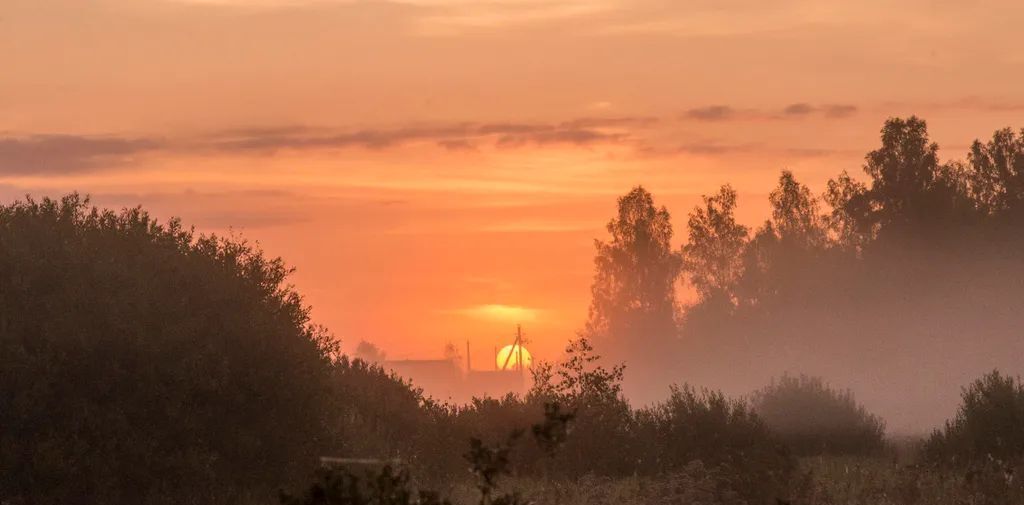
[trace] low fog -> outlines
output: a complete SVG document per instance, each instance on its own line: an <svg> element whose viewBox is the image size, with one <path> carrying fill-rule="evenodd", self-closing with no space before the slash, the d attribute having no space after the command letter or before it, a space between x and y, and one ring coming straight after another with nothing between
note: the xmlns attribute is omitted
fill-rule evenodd
<svg viewBox="0 0 1024 505"><path fill-rule="evenodd" d="M745 396L785 373L819 376L838 389L849 389L868 410L884 418L890 435L928 434L955 414L962 387L994 369L1017 376L1024 361L1024 341L1021 337L1024 315L1019 308L1024 270L1012 251L995 251L961 244L964 254L946 254L935 251L896 251L881 258L880 271L850 273L844 286L833 276L810 270L801 272L800 281L830 292L820 298L785 301L768 313L737 321L725 321L686 335L670 353L675 364L640 357L627 360L626 393L635 405L662 399L668 392L667 384L683 382L718 389L735 396ZM612 357L618 352L610 348L604 353Z"/></svg>
<svg viewBox="0 0 1024 505"><path fill-rule="evenodd" d="M761 227L749 228L735 222L736 192L727 185L688 213L682 248L674 244L671 221L679 210L658 207L653 196L640 186L619 200L619 214L609 224L610 239L598 242L592 307L583 335L590 336L607 362L626 362L625 392L635 406L663 399L672 383L719 389L733 396L746 396L784 374L818 376L838 389L849 389L868 410L885 418L889 434L927 434L955 414L962 387L993 369L1016 376L1024 359L1020 303L1024 268L1019 231L1024 222L1024 140L1009 129L997 131L989 141L976 141L966 160L941 161L923 120L913 118L888 120L882 131L882 147L866 155L862 175L839 174L819 197L784 170L769 198L773 213ZM680 284L696 290L699 300L685 305L676 300Z"/></svg>
<svg viewBox="0 0 1024 505"><path fill-rule="evenodd" d="M1024 459L1024 384L1015 379L1024 351L1019 335L1024 212L1024 138L1006 129L974 145L965 161L941 161L922 119L887 120L878 149L866 155L863 176L838 175L819 197L785 170L768 196L772 215L760 226L749 228L736 222L737 193L727 184L685 215L685 237L673 237L675 215L640 185L623 196L596 247L590 311L557 363L532 362L533 384L528 384L527 353L508 348L503 370L459 370L459 348L450 344L443 360L401 360L409 373L392 373L383 351L366 343L350 358L334 335L314 321L301 295L288 283L289 267L242 239L197 234L177 220L159 224L141 208L113 211L93 207L78 193L0 206L0 503L281 503L286 505L395 503L399 505L657 503L1024 503L1024 484L1017 478ZM450 403L437 392L446 384L461 383L472 400ZM680 302L681 289L697 294L691 303Z"/></svg>

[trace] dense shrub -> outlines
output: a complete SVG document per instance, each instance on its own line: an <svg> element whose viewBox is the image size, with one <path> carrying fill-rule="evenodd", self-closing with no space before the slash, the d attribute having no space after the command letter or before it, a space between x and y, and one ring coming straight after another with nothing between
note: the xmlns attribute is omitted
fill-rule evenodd
<svg viewBox="0 0 1024 505"><path fill-rule="evenodd" d="M552 460L534 448L525 448L514 456L521 475L580 478L588 475L613 478L633 475L690 476L698 468L721 488L750 503L787 496L790 483L795 474L795 460L745 402L729 399L720 393L706 390L698 391L688 386L674 387L668 400L649 408L632 409L622 396L621 385L626 370L620 364L607 369L586 338L570 341L564 361L557 364L539 363L535 368L534 387L524 399L510 396L500 399L476 400L467 407L458 410L459 423L471 433L484 433L493 438L518 423L537 415L545 403L558 403L576 414L571 434Z"/></svg>
<svg viewBox="0 0 1024 505"><path fill-rule="evenodd" d="M850 391L843 391L832 388L820 378L801 375L797 377L784 374L781 378L755 393L752 399L753 408L769 427L792 449L799 454L860 454L877 452L885 448L885 424L880 418L866 411L863 406L859 405Z"/></svg>
<svg viewBox="0 0 1024 505"><path fill-rule="evenodd" d="M499 398L475 398L465 405L431 407L438 415L433 429L442 446L424 458L432 461L431 470L442 468L449 470L448 476L456 476L465 468L458 447L450 442L475 437L492 444L501 441L516 427L526 426L545 413L545 406L552 404L562 405L576 416L571 436L553 460L541 448L527 444L518 448L512 456L518 472L522 474L555 477L576 477L587 474L620 475L635 472L635 457L625 456L631 447L632 411L620 392L622 368L605 369L598 363L599 357L593 354L589 342L585 340L573 340L568 347L566 359L558 364L538 363L534 369L534 387L524 396L509 394ZM609 452L608 447L617 447L617 451Z"/></svg>
<svg viewBox="0 0 1024 505"><path fill-rule="evenodd" d="M282 505L450 505L449 501L441 499L436 492L414 490L408 470L404 468L396 469L389 465L377 470L366 471L365 475L360 475L350 470L326 468L317 471L316 480L300 495L281 494L280 500Z"/></svg>
<svg viewBox="0 0 1024 505"><path fill-rule="evenodd" d="M438 468L439 457L448 449L441 439L445 435L437 430L440 422L449 420L450 416L446 407L436 404L407 381L383 369L381 365L343 356L334 361L331 370L330 394L322 400L330 403L331 421L326 428L332 440L322 446L322 451L333 451L332 455L345 457L398 459L415 468L418 474L433 477L451 468Z"/></svg>
<svg viewBox="0 0 1024 505"><path fill-rule="evenodd" d="M452 503L435 491L415 490L407 468L401 467L397 470L388 463L379 468L366 470L364 478L356 474L352 469L343 467L322 468L317 473L317 480L301 495L296 497L283 492L281 502L285 505L444 505ZM469 439L469 450L463 456L476 480L475 485L479 494L477 502L481 505L517 505L531 503L522 498L518 492L499 492L501 482L513 473L514 465L511 456L526 430L518 426L506 434L503 441L493 444L489 444L476 437ZM552 456L565 441L575 414L563 411L559 405L549 403L543 407L543 421L532 425L530 431L540 450L547 456Z"/></svg>
<svg viewBox="0 0 1024 505"><path fill-rule="evenodd" d="M444 486L465 478L464 442L471 438L476 438L487 444L497 444L506 440L510 432L529 424L544 414L544 405L526 401L521 397L510 393L500 398L485 397L472 399L468 404L435 406L433 411L438 414L431 434L437 445L421 456L421 461L427 464L416 476L426 475L432 485ZM529 474L543 473L542 467L546 464L540 450L525 443L510 456L518 472Z"/></svg>
<svg viewBox="0 0 1024 505"><path fill-rule="evenodd" d="M554 403L564 405L577 414L573 435L561 452L556 466L559 473L572 476L587 474L610 475L628 474L635 471L637 458L634 449L635 432L631 408L623 396L621 387L625 367L619 364L606 369L588 339L583 337L570 341L566 349L565 359L556 366L540 363L534 368L534 386L525 400L535 405Z"/></svg>
<svg viewBox="0 0 1024 505"><path fill-rule="evenodd" d="M654 467L649 469L659 473L674 473L693 470L696 461L720 482L743 499L755 502L760 498L785 496L787 487L795 469L796 461L744 401L729 399L719 392L704 390L698 391L689 386L678 387L672 386L670 397L664 402L636 413L638 429L645 434L642 454Z"/></svg>
<svg viewBox="0 0 1024 505"><path fill-rule="evenodd" d="M933 433L925 447L925 452L932 461L944 463L973 464L995 460L1009 464L1020 462L1024 456L1024 383L1018 378L1003 375L994 370L963 389L961 406L953 419L947 422L944 428Z"/></svg>
<svg viewBox="0 0 1024 505"><path fill-rule="evenodd" d="M86 200L72 194L60 200L24 201L0 207L0 502L30 499L33 503L238 502L249 496L272 496L277 487L307 476L319 455L395 453L431 423L418 393L376 368L339 359L327 333L311 325L301 298L284 283L289 271L279 259L269 259L242 241L195 235L175 221L159 224L139 208L115 213L89 207Z"/></svg>

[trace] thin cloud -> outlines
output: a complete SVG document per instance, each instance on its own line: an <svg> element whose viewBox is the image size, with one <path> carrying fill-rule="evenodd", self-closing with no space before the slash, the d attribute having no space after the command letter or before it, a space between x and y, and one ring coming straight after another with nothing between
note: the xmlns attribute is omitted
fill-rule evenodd
<svg viewBox="0 0 1024 505"><path fill-rule="evenodd" d="M717 156L747 153L751 152L757 149L756 144L726 144L715 142L691 142L679 145L674 151L678 153L705 156Z"/></svg>
<svg viewBox="0 0 1024 505"><path fill-rule="evenodd" d="M494 124L485 124L477 127L475 133L482 135L499 134L525 134L534 133L540 131L547 131L555 127L554 126L522 123L496 123Z"/></svg>
<svg viewBox="0 0 1024 505"><path fill-rule="evenodd" d="M823 106L823 112L825 117L838 119L845 118L855 115L858 111L858 107L853 105L837 104L831 104Z"/></svg>
<svg viewBox="0 0 1024 505"><path fill-rule="evenodd" d="M602 143L621 143L628 139L628 135L619 133L605 133L600 131L587 129L569 129L565 130L542 131L520 134L506 135L499 138L496 145L500 147L516 147L528 144L542 145L561 144L567 144L581 146L587 146Z"/></svg>
<svg viewBox="0 0 1024 505"><path fill-rule="evenodd" d="M632 138L629 129L644 127L655 123L658 119L646 117L613 117L609 118L583 118L557 123L464 123L418 126L389 129L371 129L345 133L325 133L321 131L299 129L293 130L273 129L234 130L226 135L216 135L207 141L199 143L199 147L217 151L242 152L248 151L272 153L281 150L299 150L359 147L370 149L382 149L417 142L430 142L449 150L468 150L488 142L498 147L515 147L530 144L541 145L560 144L587 146L599 143L620 143Z"/></svg>
<svg viewBox="0 0 1024 505"><path fill-rule="evenodd" d="M782 112L783 115L789 117L797 117L810 115L818 110L815 106L805 103L795 103L785 107Z"/></svg>
<svg viewBox="0 0 1024 505"><path fill-rule="evenodd" d="M703 107L689 109L684 113L684 117L700 121L721 121L738 119L740 115L737 110L729 106L723 105L712 105Z"/></svg>
<svg viewBox="0 0 1024 505"><path fill-rule="evenodd" d="M686 110L682 115L682 119L705 122L752 121L793 120L814 117L837 119L850 117L858 111L858 106L843 104L834 104L816 105L804 102L797 102L776 110L744 109L719 104L693 108Z"/></svg>
<svg viewBox="0 0 1024 505"><path fill-rule="evenodd" d="M636 141L633 131L658 123L656 118L622 116L618 117L587 117L552 123L515 122L474 123L470 122L347 131L293 125L231 129L185 138L161 138L43 134L0 136L0 175L60 175L92 172L121 167L135 161L141 155L157 152L192 154L253 154L272 155L281 151L306 151L357 148L378 150L418 143L429 143L450 151L468 151L488 144L498 148L514 148L529 145L546 146L560 144L579 147Z"/></svg>
<svg viewBox="0 0 1024 505"><path fill-rule="evenodd" d="M381 149L417 140L439 140L447 138L465 136L471 131L468 125L449 125L428 127L408 127L389 130L362 130L344 133L326 133L319 131L277 131L271 128L264 131L255 129L242 134L237 130L227 135L215 134L211 138L199 141L198 148L222 151L263 151L321 149L359 147L370 149Z"/></svg>
<svg viewBox="0 0 1024 505"><path fill-rule="evenodd" d="M722 157L755 155L788 158L816 158L857 154L857 150L849 150L821 147L793 147L766 145L759 143L731 143L710 139L685 142L670 148L657 148L649 147L641 151L644 155L653 156L673 156L682 154L696 156L717 158Z"/></svg>
<svg viewBox="0 0 1024 505"><path fill-rule="evenodd" d="M463 139L457 139L453 140L441 140L437 142L438 146L450 151L474 151L478 149L478 146L473 142Z"/></svg>
<svg viewBox="0 0 1024 505"><path fill-rule="evenodd" d="M569 121L563 122L561 126L571 128L604 128L627 127L644 128L653 126L660 122L659 118L647 116L621 116L617 117L593 117L581 118Z"/></svg>
<svg viewBox="0 0 1024 505"><path fill-rule="evenodd" d="M646 144L644 130L657 125L660 119L648 116L616 116L612 117L584 117L558 122L519 122L416 124L391 128L365 129L349 131L294 125L231 129L191 137L171 139L136 137L54 135L0 136L0 175L54 175L84 173L124 167L144 155L157 152L197 155L238 154L271 155L284 151L311 151L355 148L373 150L389 149L412 144L426 144L450 151L473 151L488 145L500 149L561 145L585 148L601 145L619 145L632 147L638 154L658 156L677 154L724 156L755 152L770 152L786 156L829 156L833 151L814 148L771 148L750 144L731 144L714 141L691 142L676 146L654 147ZM688 110L684 117L699 121L734 121L746 119L776 120L811 117L835 118L848 117L857 111L856 106L839 104L816 105L798 102L770 112L716 105Z"/></svg>
<svg viewBox="0 0 1024 505"><path fill-rule="evenodd" d="M139 155L161 148L161 142L155 139L136 138L99 137L53 134L51 135L36 135L0 137L0 175L48 175L87 172L107 167L119 166L129 162Z"/></svg>
<svg viewBox="0 0 1024 505"><path fill-rule="evenodd" d="M778 153L787 157L800 158L816 158L836 156L844 156L849 155L858 156L862 154L861 152L853 149L840 149L830 148L808 147L789 147L777 150Z"/></svg>

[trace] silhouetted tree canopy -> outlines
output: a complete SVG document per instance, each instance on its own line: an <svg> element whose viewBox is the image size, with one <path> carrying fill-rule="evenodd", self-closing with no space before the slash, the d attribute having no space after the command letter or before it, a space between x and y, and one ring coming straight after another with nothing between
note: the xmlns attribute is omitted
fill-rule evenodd
<svg viewBox="0 0 1024 505"><path fill-rule="evenodd" d="M665 350L674 347L677 335L675 284L680 271L681 259L671 243L673 233L669 212L663 207L656 207L650 193L639 186L618 200L618 214L606 225L611 238L608 242L596 240L595 274L592 289L592 299L585 333L603 352L612 353L628 363L633 360L648 362L665 358Z"/></svg>
<svg viewBox="0 0 1024 505"><path fill-rule="evenodd" d="M319 456L336 452L377 455L398 452L397 438L423 432L425 415L419 394L377 368L338 358L336 345L323 330L313 326L300 296L285 282L290 271L280 259L267 259L259 250L237 239L195 235L175 220L160 224L139 208L116 212L91 208L86 200L73 193L60 200L27 200L0 207L0 501L31 496L35 503L117 503L241 501L247 496L271 496L280 485L306 475Z"/></svg>
<svg viewBox="0 0 1024 505"><path fill-rule="evenodd" d="M386 360L386 353L376 345L363 339L358 344L354 354L356 358L360 359L368 363L381 363Z"/></svg>
<svg viewBox="0 0 1024 505"><path fill-rule="evenodd" d="M702 302L732 305L735 301L734 288L742 273L742 253L748 237L748 228L736 222L734 213L737 203L737 192L728 185L724 185L717 194L704 197L704 205L696 207L689 216L688 226L689 230L688 242L682 247L683 261L683 270L696 290Z"/></svg>
<svg viewBox="0 0 1024 505"><path fill-rule="evenodd" d="M971 147L969 155L970 177L969 183L974 197L980 209L990 215L1008 214L1018 219L1024 205L1024 131L1019 135L1008 127L995 132L991 140L985 143L975 140Z"/></svg>
<svg viewBox="0 0 1024 505"><path fill-rule="evenodd" d="M790 285L801 280L801 274L808 264L819 261L828 240L825 216L820 214L818 203L806 186L798 182L790 171L783 171L779 179L779 185L768 195L771 206L771 216L744 247L741 257L740 273L735 281L734 299L741 305L747 307L778 301L797 287Z"/></svg>
<svg viewBox="0 0 1024 505"><path fill-rule="evenodd" d="M881 233L889 232L911 237L928 236L943 230L936 228L961 223L975 211L975 205L970 199L967 179L958 163L941 164L938 155L939 146L930 140L925 120L912 116L906 119L894 118L887 120L881 131L882 147L868 153L865 158L864 172L870 177L870 186L862 188L842 177L830 185L831 203L841 214L838 223L850 222L853 228L870 236Z"/></svg>

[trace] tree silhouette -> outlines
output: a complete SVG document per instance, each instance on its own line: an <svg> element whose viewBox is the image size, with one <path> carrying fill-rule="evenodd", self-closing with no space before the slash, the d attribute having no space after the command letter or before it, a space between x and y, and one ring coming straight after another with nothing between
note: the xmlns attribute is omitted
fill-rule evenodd
<svg viewBox="0 0 1024 505"><path fill-rule="evenodd" d="M882 227L906 223L917 224L928 217L924 214L930 207L929 194L936 185L939 165L937 144L930 141L925 121L913 116L907 119L894 118L887 121L881 132L882 146L866 155L865 171L872 179L870 194L877 205L876 218Z"/></svg>
<svg viewBox="0 0 1024 505"><path fill-rule="evenodd" d="M941 233L955 220L969 216L975 207L968 194L968 183L965 172L959 164L939 164L938 145L930 140L925 120L912 116L906 119L894 118L887 120L881 131L882 146L866 155L864 170L873 180L866 194L871 203L869 213L857 215L866 221L859 224L858 229L876 228L878 232L912 238Z"/></svg>
<svg viewBox="0 0 1024 505"><path fill-rule="evenodd" d="M812 195L810 189L797 181L791 171L784 170L780 176L777 188L769 194L769 201L771 205L773 228L781 241L802 249L820 248L825 245L826 235L822 217L819 213L818 203Z"/></svg>
<svg viewBox="0 0 1024 505"><path fill-rule="evenodd" d="M734 288L742 273L742 253L748 237L748 228L736 222L734 214L737 202L737 192L728 185L723 185L716 195L703 197L704 204L695 208L691 213L688 220L689 232L688 242L682 247L683 263L683 270L687 275L690 283L695 287L702 302L710 303L715 301L730 305L735 302Z"/></svg>
<svg viewBox="0 0 1024 505"><path fill-rule="evenodd" d="M772 215L747 244L742 257L743 261L741 275L735 289L738 303L747 306L759 305L779 296L779 292L787 290L787 286L802 281L801 272L818 257L828 243L825 219L819 212L818 203L806 186L798 182L790 171L783 171L779 179L779 185L769 194Z"/></svg>
<svg viewBox="0 0 1024 505"><path fill-rule="evenodd" d="M970 178L972 194L980 209L991 216L1012 213L1017 217L1024 208L1024 130L1019 137L1010 127L995 132L991 140L984 144L977 140L972 144L968 159L970 167Z"/></svg>
<svg viewBox="0 0 1024 505"><path fill-rule="evenodd" d="M244 494L270 496L276 488L308 473L318 456L374 438L366 435L384 424L378 417L362 424L356 419L372 417L373 411L352 408L361 394L372 404L388 403L397 412L395 397L407 392L414 413L420 408L420 397L383 373L339 362L337 346L325 331L311 324L301 297L285 283L290 269L240 240L195 235L175 220L159 224L139 208L116 212L89 207L88 200L73 193L60 200L27 200L0 207L0 501L43 503L162 503L241 502Z"/></svg>
<svg viewBox="0 0 1024 505"><path fill-rule="evenodd" d="M827 225L836 244L856 252L861 251L875 236L877 229L870 216L874 209L874 205L869 196L867 186L863 183L854 179L845 169L837 178L828 181L824 199L832 210L826 219Z"/></svg>
<svg viewBox="0 0 1024 505"><path fill-rule="evenodd" d="M383 363L386 359L386 353L378 346L368 341L363 340L359 342L355 351L355 357L369 363Z"/></svg>
<svg viewBox="0 0 1024 505"><path fill-rule="evenodd" d="M585 331L604 352L614 352L628 362L631 358L658 356L676 338L676 312L675 283L680 272L681 258L671 245L673 232L668 211L663 207L655 207L651 193L639 186L618 200L618 214L606 225L612 239L608 242L596 240L595 274L592 289L592 301Z"/></svg>
<svg viewBox="0 0 1024 505"><path fill-rule="evenodd" d="M444 359L445 359L451 362L456 366L462 367L463 361L463 357L457 346L451 342L447 342L444 347L443 352Z"/></svg>

